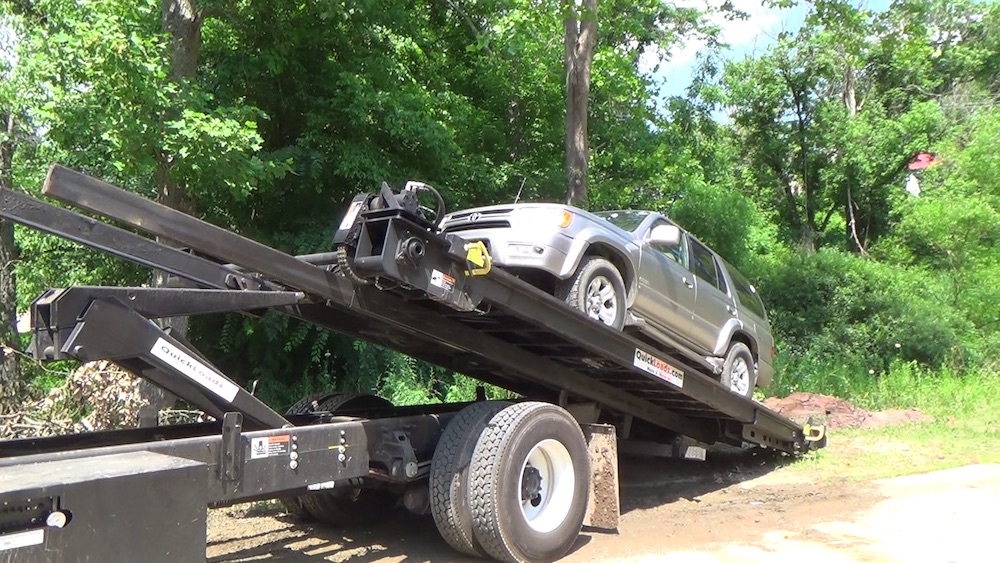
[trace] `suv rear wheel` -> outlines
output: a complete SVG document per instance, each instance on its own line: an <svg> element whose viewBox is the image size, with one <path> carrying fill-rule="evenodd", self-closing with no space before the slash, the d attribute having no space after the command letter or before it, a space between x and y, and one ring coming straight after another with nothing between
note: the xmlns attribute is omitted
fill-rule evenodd
<svg viewBox="0 0 1000 563"><path fill-rule="evenodd" d="M573 276L557 287L556 296L593 319L613 328L621 330L624 325L626 308L626 296L624 282L621 274L611 262L598 256L590 256L582 259L580 264Z"/></svg>
<svg viewBox="0 0 1000 563"><path fill-rule="evenodd" d="M723 367L722 384L727 386L732 392L745 397L752 397L756 382L757 375L753 356L748 346L741 342L732 342L728 351Z"/></svg>

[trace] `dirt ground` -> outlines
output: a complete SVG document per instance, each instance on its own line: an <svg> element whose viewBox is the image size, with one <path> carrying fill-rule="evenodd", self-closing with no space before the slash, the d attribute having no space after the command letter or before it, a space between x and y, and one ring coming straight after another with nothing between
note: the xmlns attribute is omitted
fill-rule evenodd
<svg viewBox="0 0 1000 563"><path fill-rule="evenodd" d="M796 392L784 398L768 398L763 401L764 405L775 411L801 423L811 419L815 422L825 424L828 429L857 428L872 428L918 422L929 422L933 418L916 409L894 409L873 412L862 409L843 399L830 396L803 392Z"/></svg>
<svg viewBox="0 0 1000 563"><path fill-rule="evenodd" d="M869 483L812 482L807 471L782 466L782 461L750 451L719 453L706 462L657 459L622 458L621 473L623 514L618 534L586 529L564 562L607 561L650 562L668 559L673 562L890 562L954 563L983 560L993 549L996 507L1000 505L1000 465L978 465ZM234 516L234 509L220 509L210 513L208 561L358 562L481 561L459 557L437 535L432 518L416 516L400 509L380 525L360 530L338 530L300 523L277 511Z"/></svg>

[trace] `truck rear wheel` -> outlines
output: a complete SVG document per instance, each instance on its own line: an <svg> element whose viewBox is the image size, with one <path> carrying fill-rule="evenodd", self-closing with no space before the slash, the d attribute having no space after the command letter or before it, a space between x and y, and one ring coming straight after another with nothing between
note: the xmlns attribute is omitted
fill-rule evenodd
<svg viewBox="0 0 1000 563"><path fill-rule="evenodd" d="M471 555L482 557L488 556L474 536L469 498L469 472L475 446L487 424L497 413L511 403L490 401L475 403L463 409L449 423L442 434L433 455L429 479L431 512L439 531L448 544L458 551Z"/></svg>
<svg viewBox="0 0 1000 563"><path fill-rule="evenodd" d="M469 484L469 491L475 536L488 554L502 562L552 561L565 555L578 537L585 515L588 497L590 472L587 446L579 425L565 409L547 403L527 402L513 405L501 411L489 421L477 444L473 456Z"/></svg>
<svg viewBox="0 0 1000 563"><path fill-rule="evenodd" d="M395 505L398 499L396 495L383 489L351 488L317 492L281 499L288 511L304 520L316 520L335 527L344 527L371 523L387 515ZM365 394L357 395L329 392L315 394L298 401L284 413L290 416L326 412L334 413L347 410L373 408L386 408L392 406L390 402L380 397Z"/></svg>

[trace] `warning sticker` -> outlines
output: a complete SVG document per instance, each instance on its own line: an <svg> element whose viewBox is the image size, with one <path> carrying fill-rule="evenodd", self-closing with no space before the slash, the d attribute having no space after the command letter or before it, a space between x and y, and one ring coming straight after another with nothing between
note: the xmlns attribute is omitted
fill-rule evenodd
<svg viewBox="0 0 1000 563"><path fill-rule="evenodd" d="M656 357L649 353L637 348L635 352L634 361L635 366L661 379L678 387L683 387L684 372L666 362Z"/></svg>
<svg viewBox="0 0 1000 563"><path fill-rule="evenodd" d="M355 201L352 202L339 227L340 230L348 229L352 227L362 207L362 201Z"/></svg>
<svg viewBox="0 0 1000 563"><path fill-rule="evenodd" d="M452 291L455 285L456 279L452 276L436 269L432 271L430 283L433 286L443 289L446 294Z"/></svg>
<svg viewBox="0 0 1000 563"><path fill-rule="evenodd" d="M176 369L200 385L231 403L238 393L239 387L222 375L210 368L163 338L159 338L149 353Z"/></svg>
<svg viewBox="0 0 1000 563"><path fill-rule="evenodd" d="M284 456L289 455L290 435L285 434L251 439L251 445L250 458L254 459L279 456Z"/></svg>
<svg viewBox="0 0 1000 563"><path fill-rule="evenodd" d="M44 540L44 529L37 529L24 532L0 535L0 552L25 547L42 544Z"/></svg>

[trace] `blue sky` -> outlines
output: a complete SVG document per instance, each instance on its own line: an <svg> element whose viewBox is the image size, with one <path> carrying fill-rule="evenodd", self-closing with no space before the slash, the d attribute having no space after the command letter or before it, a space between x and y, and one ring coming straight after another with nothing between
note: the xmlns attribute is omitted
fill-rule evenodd
<svg viewBox="0 0 1000 563"><path fill-rule="evenodd" d="M711 17L712 21L721 28L721 40L730 46L726 52L726 58L737 59L764 52L782 31L795 32L801 27L807 12L806 2L799 1L799 5L789 9L766 8L762 4L762 0L732 0L734 7L748 14L749 18L745 20L727 21L717 10ZM669 60L661 62L656 78L664 84L664 96L683 95L690 84L698 63L698 53L705 47L701 41L689 41L684 45L669 52ZM718 8L724 0L675 0L674 4L681 7ZM884 11L888 6L890 0L857 0L851 3L875 11ZM646 62L649 68L655 63L656 54L650 53Z"/></svg>

